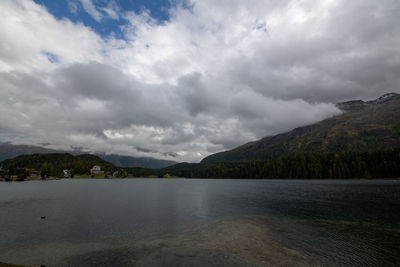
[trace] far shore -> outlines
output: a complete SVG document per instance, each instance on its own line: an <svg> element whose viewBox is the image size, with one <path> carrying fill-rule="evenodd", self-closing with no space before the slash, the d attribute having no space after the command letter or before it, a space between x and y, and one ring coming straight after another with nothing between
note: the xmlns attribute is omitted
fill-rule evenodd
<svg viewBox="0 0 400 267"><path fill-rule="evenodd" d="M283 181L290 180L299 180L297 181L306 180L361 180L365 181L372 180L400 180L400 177L394 178L370 178L372 179L364 178L334 178L336 179L328 178L299 178L295 179L293 178L289 179L275 178L277 179L265 178L206 178L192 178L171 176L169 177L159 177L155 176L139 177L132 176L124 177L104 177L104 175L100 176L91 177L90 175L83 175L81 176L76 176L72 178L48 177L44 179L40 177L27 177L22 180L18 178L14 177L10 178L0 178L0 182L14 182L37 181L44 181L63 180L80 179L89 180L93 179L94 180L112 180L135 179L193 179L202 179L206 180L208 179L231 180L279 180Z"/></svg>
<svg viewBox="0 0 400 267"><path fill-rule="evenodd" d="M30 266L22 265L18 265L10 264L2 262L0 262L0 267L28 267Z"/></svg>

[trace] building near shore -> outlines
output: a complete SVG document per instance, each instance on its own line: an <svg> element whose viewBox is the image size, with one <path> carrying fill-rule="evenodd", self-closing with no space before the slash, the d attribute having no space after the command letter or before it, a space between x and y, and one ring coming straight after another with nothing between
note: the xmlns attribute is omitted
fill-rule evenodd
<svg viewBox="0 0 400 267"><path fill-rule="evenodd" d="M30 176L34 178L39 178L40 176L40 171L33 169L31 169L30 172Z"/></svg>
<svg viewBox="0 0 400 267"><path fill-rule="evenodd" d="M104 171L102 171L100 166L96 165L92 167L90 171L90 173L95 175L98 174L104 174Z"/></svg>
<svg viewBox="0 0 400 267"><path fill-rule="evenodd" d="M67 169L64 169L63 172L63 177L66 178L72 178L71 170Z"/></svg>

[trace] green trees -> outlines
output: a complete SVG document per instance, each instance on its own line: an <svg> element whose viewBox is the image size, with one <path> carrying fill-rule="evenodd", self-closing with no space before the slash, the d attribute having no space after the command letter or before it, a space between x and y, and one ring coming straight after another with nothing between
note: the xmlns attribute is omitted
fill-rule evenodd
<svg viewBox="0 0 400 267"><path fill-rule="evenodd" d="M121 168L119 169L113 173L113 177L114 176L118 178L125 178L127 177L127 173L126 170L125 170Z"/></svg>
<svg viewBox="0 0 400 267"><path fill-rule="evenodd" d="M46 178L50 177L50 176L53 171L53 169L52 165L47 162L46 162L42 164L42 166L40 170L40 174L42 178L42 179L46 179Z"/></svg>
<svg viewBox="0 0 400 267"><path fill-rule="evenodd" d="M92 155L75 156L68 154L41 154L21 156L1 163L6 172L2 175L9 178L17 176L22 179L29 175L27 169L40 170L42 178L63 176L63 169L67 169L76 175L88 174L91 167L98 164L105 173L117 177L125 177L129 175L146 177L151 176L162 177L173 176L193 178L236 178L297 179L318 178L322 179L351 178L400 178L400 148L390 150L369 152L318 153L314 152L308 152L266 161L250 160L202 163L197 164L191 163L181 163L162 169L155 170L140 168L119 168Z"/></svg>
<svg viewBox="0 0 400 267"><path fill-rule="evenodd" d="M247 161L208 163L193 164L185 163L179 164L165 168L161 170L147 170L141 172L148 174L155 174L161 177L166 173L175 176L194 178L264 178L297 179L318 178L322 179L326 178L330 179L345 178L395 178L400 177L400 148L391 150L360 153L354 152L345 152L338 154L308 152L267 161Z"/></svg>
<svg viewBox="0 0 400 267"><path fill-rule="evenodd" d="M95 165L99 165L106 172L112 173L117 169L114 165L99 158L93 155L82 155L74 156L70 154L60 153L55 153L53 154L36 154L19 156L15 158L3 161L1 164L4 169L11 170L11 175L15 175L13 170L20 168L27 168L40 171L42 178L50 177L63 177L63 170L66 169L71 170L73 175L89 174L89 170Z"/></svg>
<svg viewBox="0 0 400 267"><path fill-rule="evenodd" d="M17 180L18 181L24 181L27 177L28 176L30 175L29 170L28 170L24 168L20 168L16 170Z"/></svg>

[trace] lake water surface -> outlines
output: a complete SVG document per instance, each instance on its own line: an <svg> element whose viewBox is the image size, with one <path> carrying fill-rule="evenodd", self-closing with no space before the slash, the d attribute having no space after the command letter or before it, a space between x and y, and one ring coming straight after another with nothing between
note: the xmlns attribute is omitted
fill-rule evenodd
<svg viewBox="0 0 400 267"><path fill-rule="evenodd" d="M65 179L49 181L0 182L0 262L6 262L30 265L63 266L217 266L261 266L265 265L310 266L400 266L400 180L245 180L181 179L109 179L101 180Z"/></svg>

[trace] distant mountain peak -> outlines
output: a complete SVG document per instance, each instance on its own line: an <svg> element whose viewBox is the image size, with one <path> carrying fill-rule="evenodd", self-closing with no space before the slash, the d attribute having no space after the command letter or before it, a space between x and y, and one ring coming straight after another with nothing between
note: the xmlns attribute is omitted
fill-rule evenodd
<svg viewBox="0 0 400 267"><path fill-rule="evenodd" d="M387 93L383 95L376 99L372 100L365 101L361 100L352 100L344 102L337 103L336 106L341 109L344 110L350 110L359 109L364 107L370 105L382 104L386 102L396 98L400 98L400 94L392 92L391 93Z"/></svg>
<svg viewBox="0 0 400 267"><path fill-rule="evenodd" d="M388 93L381 96L375 100L369 101L366 102L368 103L374 103L379 104L384 103L394 98L400 97L400 94L399 94L392 92L393 93Z"/></svg>

